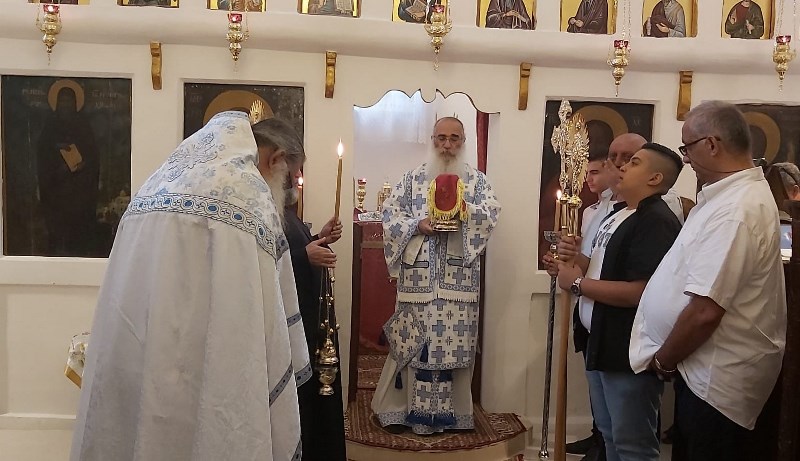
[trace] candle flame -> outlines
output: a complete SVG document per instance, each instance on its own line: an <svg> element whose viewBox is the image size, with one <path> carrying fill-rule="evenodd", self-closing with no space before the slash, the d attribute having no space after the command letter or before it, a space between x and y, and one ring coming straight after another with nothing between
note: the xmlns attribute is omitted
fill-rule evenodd
<svg viewBox="0 0 800 461"><path fill-rule="evenodd" d="M562 194L561 190L558 190L557 193L557 199L561 200Z"/></svg>
<svg viewBox="0 0 800 461"><path fill-rule="evenodd" d="M301 187L302 187L304 183L304 179L302 176L298 178L298 186Z"/></svg>
<svg viewBox="0 0 800 461"><path fill-rule="evenodd" d="M337 147L337 154L340 159L343 156L344 148L340 138L340 140Z"/></svg>

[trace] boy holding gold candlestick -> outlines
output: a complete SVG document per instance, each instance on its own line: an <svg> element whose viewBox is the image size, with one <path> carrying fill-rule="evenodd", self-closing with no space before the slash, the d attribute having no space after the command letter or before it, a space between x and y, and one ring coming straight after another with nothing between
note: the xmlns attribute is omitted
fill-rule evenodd
<svg viewBox="0 0 800 461"><path fill-rule="evenodd" d="M591 256L587 257L580 252L581 239L571 235L563 235L558 245L559 259L570 261L559 264L558 282L560 287L580 297L578 321L575 328L582 333L586 358L586 372L594 417L605 442L607 460L632 459L659 460L659 439L657 431L657 417L664 383L652 372L633 374L628 356L631 327L644 286L680 232L680 223L675 215L661 198L674 184L682 167L681 157L670 149L656 143L646 143L621 170L621 179L617 188L626 201L614 205L614 211L603 220L596 235L592 237Z"/></svg>

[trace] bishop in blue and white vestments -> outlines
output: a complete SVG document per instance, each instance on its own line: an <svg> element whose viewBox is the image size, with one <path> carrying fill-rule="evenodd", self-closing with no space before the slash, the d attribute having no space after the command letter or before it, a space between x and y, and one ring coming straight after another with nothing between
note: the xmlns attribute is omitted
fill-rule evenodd
<svg viewBox="0 0 800 461"><path fill-rule="evenodd" d="M227 112L214 116L206 126L184 141L134 196L120 224L99 298L90 339L70 459L74 461L142 461L299 460L301 456L297 387L311 376L289 252L280 217L287 166L259 169L263 141L257 142L259 125L251 127L246 113ZM276 144L282 149L305 156L296 133L283 134L282 140L297 138L292 146Z"/></svg>
<svg viewBox="0 0 800 461"><path fill-rule="evenodd" d="M456 157L452 165L443 168L434 155L434 159L405 174L383 206L384 250L390 276L397 279L397 310L384 327L391 348L372 401L372 408L382 426L401 425L411 427L416 434L429 434L446 430L474 429L471 384L478 333L478 305L480 285L480 257L498 220L500 206L485 175ZM458 174L465 185L463 196L468 215L456 232L436 232L429 236L420 232L419 226L429 215L427 198L430 184L440 173ZM444 137L446 145L460 135ZM438 149L440 144L434 135L434 147ZM463 143L463 129L460 138Z"/></svg>

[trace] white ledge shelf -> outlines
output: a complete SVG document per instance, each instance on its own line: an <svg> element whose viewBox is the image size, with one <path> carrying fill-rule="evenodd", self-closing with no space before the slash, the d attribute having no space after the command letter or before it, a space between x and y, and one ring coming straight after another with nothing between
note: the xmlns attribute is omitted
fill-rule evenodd
<svg viewBox="0 0 800 461"><path fill-rule="evenodd" d="M285 4L282 10L248 14L251 37L244 45L244 50L254 49L317 53L332 49L341 55L410 60L430 61L434 57L428 38L421 25L392 22L374 17L348 18L304 15L285 10ZM147 45L151 40L160 41L166 46L177 44L226 48L227 19L224 12L204 9L204 0L183 1L179 9L149 7L119 7L111 0L94 0L89 6L66 6L62 8L63 30L58 36L59 43L73 42L108 45ZM441 56L443 62L517 65L521 62L534 62L534 67L577 68L605 68L612 36L570 34L553 30L518 31L478 28L461 17L445 40ZM711 73L757 74L774 73L774 65L771 60L772 40L725 39L708 33L694 38L664 39L631 37L632 56L629 71L674 72L683 70ZM41 35L33 25L37 6L20 1L4 6L0 18L0 38L40 41ZM796 66L790 66L790 78L794 71Z"/></svg>

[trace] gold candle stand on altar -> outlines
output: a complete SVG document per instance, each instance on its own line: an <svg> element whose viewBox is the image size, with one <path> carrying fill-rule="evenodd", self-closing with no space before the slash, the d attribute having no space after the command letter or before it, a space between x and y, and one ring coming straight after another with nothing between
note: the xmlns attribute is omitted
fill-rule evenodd
<svg viewBox="0 0 800 461"><path fill-rule="evenodd" d="M580 197L587 170L589 141L585 122L579 114L572 115L572 109L568 101L562 100L558 113L560 124L554 128L551 140L555 153L560 156L561 164L559 179L561 189L557 198L554 231L545 231L545 238L551 244L550 249L552 255L557 258L555 252L558 239L565 236L574 237L579 235L579 219L578 214L582 204ZM559 461L566 461L567 354L572 301L569 293L562 293L559 326L560 337L557 376L556 419L554 460ZM556 278L551 277L548 323L547 349L541 447L539 454L539 459L549 459L547 448L551 373L555 308Z"/></svg>

